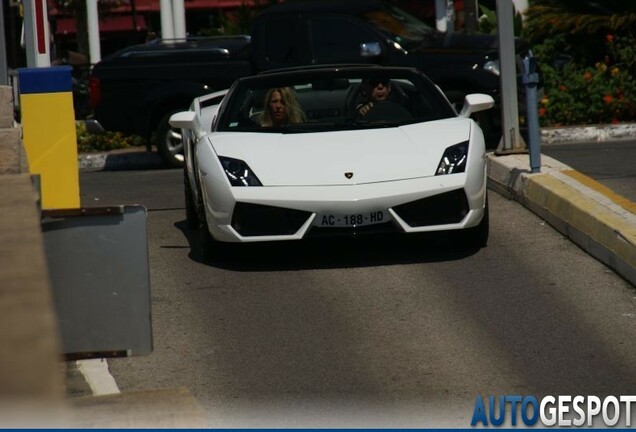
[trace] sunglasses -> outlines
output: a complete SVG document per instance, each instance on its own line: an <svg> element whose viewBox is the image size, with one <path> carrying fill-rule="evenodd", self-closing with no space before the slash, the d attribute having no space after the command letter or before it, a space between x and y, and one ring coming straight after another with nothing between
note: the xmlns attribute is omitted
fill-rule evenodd
<svg viewBox="0 0 636 432"><path fill-rule="evenodd" d="M363 82L363 84L366 88L371 89L375 88L381 85L384 87L388 87L389 85L389 79L385 80L383 79L379 80L373 79L375 80L370 80Z"/></svg>
<svg viewBox="0 0 636 432"><path fill-rule="evenodd" d="M370 82L370 86L373 88L375 88L381 85L384 87L388 87L389 83L389 80L375 80Z"/></svg>

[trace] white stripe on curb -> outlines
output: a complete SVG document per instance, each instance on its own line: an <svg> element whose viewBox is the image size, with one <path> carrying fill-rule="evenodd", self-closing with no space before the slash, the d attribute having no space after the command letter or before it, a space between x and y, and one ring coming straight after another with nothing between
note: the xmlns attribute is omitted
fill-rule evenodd
<svg viewBox="0 0 636 432"><path fill-rule="evenodd" d="M90 387L94 396L121 393L114 379L109 371L106 359L89 359L87 360L80 360L76 361L76 365Z"/></svg>

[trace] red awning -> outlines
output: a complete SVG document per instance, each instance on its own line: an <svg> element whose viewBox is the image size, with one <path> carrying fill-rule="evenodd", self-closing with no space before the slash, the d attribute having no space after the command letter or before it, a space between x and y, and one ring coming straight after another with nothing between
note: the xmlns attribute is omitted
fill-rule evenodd
<svg viewBox="0 0 636 432"><path fill-rule="evenodd" d="M231 8L237 8L244 4L253 4L251 0L225 0L184 0L184 6L186 10L197 9L207 9L209 10ZM135 9L139 12L148 11L160 11L160 0L134 0ZM126 4L119 7L123 10L131 10L130 1Z"/></svg>
<svg viewBox="0 0 636 432"><path fill-rule="evenodd" d="M143 16L139 15L136 16L134 22L131 15L121 15L117 16L112 16L104 17L99 20L99 33L110 32L135 32L144 31L147 29L145 20ZM58 18L56 24L56 35L70 35L76 33L76 22L75 18Z"/></svg>
<svg viewBox="0 0 636 432"><path fill-rule="evenodd" d="M200 10L235 9L243 5L253 5L258 2L254 0L184 0L184 4L185 10ZM160 0L131 0L127 0L119 6L108 9L112 13L129 13L134 9L138 12L160 12ZM48 11L51 16L57 16L64 13L65 9L60 10L52 0L48 0Z"/></svg>

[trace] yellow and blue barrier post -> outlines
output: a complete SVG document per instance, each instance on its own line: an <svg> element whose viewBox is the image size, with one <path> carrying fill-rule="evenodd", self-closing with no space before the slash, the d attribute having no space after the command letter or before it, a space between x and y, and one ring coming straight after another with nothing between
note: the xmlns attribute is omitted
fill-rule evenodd
<svg viewBox="0 0 636 432"><path fill-rule="evenodd" d="M73 103L71 66L58 66L39 68L22 68L18 70L22 129L23 127L23 140L27 155L31 174L39 174L41 187L41 205L43 209L80 208L77 144Z"/></svg>

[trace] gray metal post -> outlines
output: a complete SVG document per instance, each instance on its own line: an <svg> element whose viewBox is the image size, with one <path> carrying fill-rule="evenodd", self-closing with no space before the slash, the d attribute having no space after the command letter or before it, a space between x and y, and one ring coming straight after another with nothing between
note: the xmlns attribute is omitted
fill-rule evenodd
<svg viewBox="0 0 636 432"><path fill-rule="evenodd" d="M513 22L513 11L512 0L497 0L497 13L500 67L502 126L502 139L497 150L497 154L521 153L525 151L525 145L519 131L518 105L515 58L515 44Z"/></svg>
<svg viewBox="0 0 636 432"><path fill-rule="evenodd" d="M536 173L540 172L541 163L540 142L540 136L538 114L537 87L539 80L539 75L537 72L536 60L530 51L528 56L523 59L524 70L522 78L525 88L528 131L528 144L529 148L531 172Z"/></svg>

